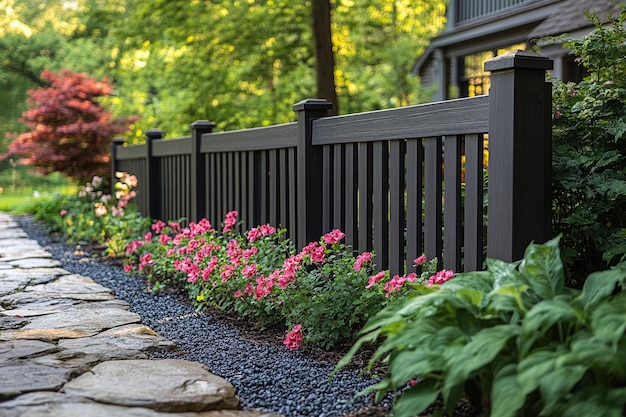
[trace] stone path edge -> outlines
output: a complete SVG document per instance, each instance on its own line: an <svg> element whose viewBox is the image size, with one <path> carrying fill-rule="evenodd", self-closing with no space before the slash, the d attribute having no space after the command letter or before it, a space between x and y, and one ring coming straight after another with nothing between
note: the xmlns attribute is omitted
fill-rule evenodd
<svg viewBox="0 0 626 417"><path fill-rule="evenodd" d="M141 323L141 317L131 311L128 303L114 298L110 290L96 283L91 278L69 273L35 241L30 239L8 213L0 213L0 376L0 417L35 416L125 416L148 417L157 416L242 417L281 417L277 414L254 410L241 410L233 385L210 372L207 366L200 363L176 359L148 359L148 352L176 349L176 345Z"/></svg>

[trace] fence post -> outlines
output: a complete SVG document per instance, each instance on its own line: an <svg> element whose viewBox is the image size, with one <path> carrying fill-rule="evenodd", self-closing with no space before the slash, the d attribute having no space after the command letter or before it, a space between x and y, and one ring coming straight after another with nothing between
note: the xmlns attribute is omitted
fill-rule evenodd
<svg viewBox="0 0 626 417"><path fill-rule="evenodd" d="M120 171L119 170L119 163L117 159L117 155L118 155L117 151L119 147L123 146L124 142L124 138L114 138L111 144L111 150L110 165L111 169L110 174L110 185L111 195L115 195L116 172Z"/></svg>
<svg viewBox="0 0 626 417"><path fill-rule="evenodd" d="M553 60L536 53L521 51L512 51L485 62L485 70L491 72L491 87L489 95L489 159L487 256L509 262L522 259L526 247L530 242L542 243L551 238L551 154L552 150L551 119L551 84L546 81L546 71L553 68Z"/></svg>
<svg viewBox="0 0 626 417"><path fill-rule="evenodd" d="M192 135L191 142L190 177L191 194L190 197L190 221L198 222L202 217L206 217L206 166L205 159L201 153L201 147L202 135L206 133L211 133L213 129L216 125L209 121L203 120L199 120L190 125Z"/></svg>
<svg viewBox="0 0 626 417"><path fill-rule="evenodd" d="M322 233L322 221L323 185L321 180L322 176L322 164L323 160L321 147L312 147L312 120L326 116L328 111L332 107L332 103L323 99L308 99L297 103L291 108L297 113L298 133L298 141L296 161L297 172L296 187L296 242L298 247L302 248L309 242L318 240Z"/></svg>
<svg viewBox="0 0 626 417"><path fill-rule="evenodd" d="M155 220L161 219L161 180L159 163L157 159L153 157L153 141L164 137L164 132L157 128L152 128L145 132L146 138L146 179L147 183L145 189L148 195L146 199L148 206L148 216Z"/></svg>

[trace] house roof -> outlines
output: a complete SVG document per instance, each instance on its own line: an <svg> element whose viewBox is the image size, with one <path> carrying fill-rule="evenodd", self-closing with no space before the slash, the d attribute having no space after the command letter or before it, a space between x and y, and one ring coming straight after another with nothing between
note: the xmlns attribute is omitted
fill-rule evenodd
<svg viewBox="0 0 626 417"><path fill-rule="evenodd" d="M557 13L552 14L536 27L530 34L530 39L536 39L545 36L559 35L565 33L569 33L593 26L585 16L584 11L591 10L597 13L601 21L606 22L610 16L618 17L620 10L620 5L626 4L624 1L606 0L566 0L561 6Z"/></svg>
<svg viewBox="0 0 626 417"><path fill-rule="evenodd" d="M423 55L418 59L413 69L413 74L419 74L422 67L431 59L434 48L449 48L459 44L473 44L479 38L495 37L499 40L505 39L506 35L519 30L526 41L543 37L575 32L594 27L584 14L584 10L594 10L599 16L602 21L607 21L610 15L617 17L620 11L620 6L625 5L626 1L610 0L545 0L532 3L528 7L512 10L506 13L475 22L471 25L466 25L443 33L433 38Z"/></svg>

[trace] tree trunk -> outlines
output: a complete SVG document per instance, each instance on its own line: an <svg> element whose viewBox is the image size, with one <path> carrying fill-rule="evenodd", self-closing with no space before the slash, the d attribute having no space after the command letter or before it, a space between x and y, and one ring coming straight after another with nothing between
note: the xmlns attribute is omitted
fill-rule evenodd
<svg viewBox="0 0 626 417"><path fill-rule="evenodd" d="M337 115L339 110L334 75L335 64L331 33L331 7L330 0L312 0L313 33L316 64L316 78L317 98L323 98L333 103L333 108L329 111L329 115Z"/></svg>

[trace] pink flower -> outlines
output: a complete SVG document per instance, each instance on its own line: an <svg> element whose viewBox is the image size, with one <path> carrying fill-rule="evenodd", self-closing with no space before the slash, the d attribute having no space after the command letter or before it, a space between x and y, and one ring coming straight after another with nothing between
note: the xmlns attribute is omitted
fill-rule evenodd
<svg viewBox="0 0 626 417"><path fill-rule="evenodd" d="M150 243L152 240L152 233L150 232L148 232L144 234L143 238L146 243Z"/></svg>
<svg viewBox="0 0 626 417"><path fill-rule="evenodd" d="M323 238L326 243L331 245L337 243L342 240L345 236L345 234L338 229L335 229L330 232L326 234Z"/></svg>
<svg viewBox="0 0 626 417"><path fill-rule="evenodd" d="M363 252L362 254L358 255L354 263L353 267L354 271L359 272L360 272L363 266L363 264L372 260L372 253L370 252Z"/></svg>
<svg viewBox="0 0 626 417"><path fill-rule="evenodd" d="M258 252L258 248L256 247L252 247L252 248L245 250L242 253L242 257L247 260Z"/></svg>
<svg viewBox="0 0 626 417"><path fill-rule="evenodd" d="M233 296L236 298L244 297L242 296L244 295L243 292L241 290L237 290L237 292L236 290Z"/></svg>
<svg viewBox="0 0 626 417"><path fill-rule="evenodd" d="M293 326L291 330L286 336L283 343L284 343L286 347L290 350L298 350L302 343L303 336L301 332L302 325L298 324Z"/></svg>
<svg viewBox="0 0 626 417"><path fill-rule="evenodd" d="M311 242L306 246L302 249L301 254L302 255L310 254L317 246L318 248L319 242L317 241L313 241L315 242Z"/></svg>
<svg viewBox="0 0 626 417"><path fill-rule="evenodd" d="M257 266L256 264L252 264L243 268L242 273L242 274L248 278L251 278L255 276L257 272Z"/></svg>
<svg viewBox="0 0 626 417"><path fill-rule="evenodd" d="M159 243L165 245L170 241L173 239L169 236L165 234L163 234L159 236Z"/></svg>
<svg viewBox="0 0 626 417"><path fill-rule="evenodd" d="M236 268L236 266L230 265L223 265L221 268L221 272L220 274L222 279L222 283L226 283L228 280L233 274Z"/></svg>
<svg viewBox="0 0 626 417"><path fill-rule="evenodd" d="M261 225L260 227L260 231L263 237L264 236L268 236L272 235L276 233L276 229L268 224L264 225Z"/></svg>
<svg viewBox="0 0 626 417"><path fill-rule="evenodd" d="M247 238L249 242L253 242L262 236L261 232L258 227L253 229L249 230L247 234Z"/></svg>
<svg viewBox="0 0 626 417"><path fill-rule="evenodd" d="M325 256L325 247L321 246L320 246L313 250L310 254L311 260L316 263L320 263L324 262Z"/></svg>
<svg viewBox="0 0 626 417"><path fill-rule="evenodd" d="M126 264L124 267L124 271L127 273L130 273L131 272L133 268L132 264Z"/></svg>
<svg viewBox="0 0 626 417"><path fill-rule="evenodd" d="M420 256L414 260L414 264L418 266L423 264L423 263L427 261L427 259L426 255L422 255Z"/></svg>
<svg viewBox="0 0 626 417"><path fill-rule="evenodd" d="M153 224L152 225L151 227L153 231L157 234L161 234L162 232L166 226L166 225L163 221L159 220Z"/></svg>
<svg viewBox="0 0 626 417"><path fill-rule="evenodd" d="M68 211L64 209L60 210L59 214L62 216L66 216L68 213Z"/></svg>
<svg viewBox="0 0 626 417"><path fill-rule="evenodd" d="M97 217L101 217L107 214L107 209L105 205L101 203L95 203L95 214Z"/></svg>
<svg viewBox="0 0 626 417"><path fill-rule="evenodd" d="M127 247L126 250L126 254L131 254L135 252L136 252L139 247L143 246L144 242L142 241L137 240L133 240Z"/></svg>
<svg viewBox="0 0 626 417"><path fill-rule="evenodd" d="M559 119L562 115L562 113L561 112L557 110L556 112L555 110L554 117L555 119Z"/></svg>
<svg viewBox="0 0 626 417"><path fill-rule="evenodd" d="M386 271L380 271L380 272L370 277L369 276L368 285L364 288L368 289L372 287L378 283L384 277L386 273Z"/></svg>
<svg viewBox="0 0 626 417"><path fill-rule="evenodd" d="M386 293L386 298L389 298L390 294L394 292L400 291L400 290L405 282L406 282L407 278L403 276L395 275L390 281L384 284L383 288Z"/></svg>
<svg viewBox="0 0 626 417"><path fill-rule="evenodd" d="M238 216L238 212L236 211L231 211L226 214L226 216L224 221L224 225L223 232L225 233L231 230L232 228L236 223L236 217Z"/></svg>
<svg viewBox="0 0 626 417"><path fill-rule="evenodd" d="M252 295L254 291L251 283L247 283L245 288L244 291L246 294L251 295Z"/></svg>
<svg viewBox="0 0 626 417"><path fill-rule="evenodd" d="M428 286L443 284L445 282L449 280L454 276L454 272L451 270L442 270L438 272L435 275L431 276L425 285Z"/></svg>

